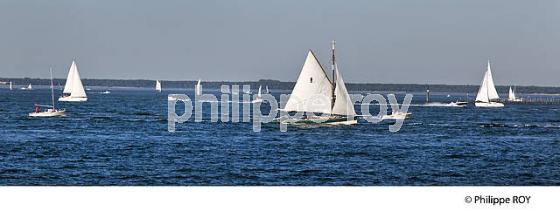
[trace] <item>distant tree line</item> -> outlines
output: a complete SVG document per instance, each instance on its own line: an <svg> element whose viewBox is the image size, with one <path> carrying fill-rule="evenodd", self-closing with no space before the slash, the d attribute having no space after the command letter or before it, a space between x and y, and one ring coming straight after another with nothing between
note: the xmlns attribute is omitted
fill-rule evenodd
<svg viewBox="0 0 560 211"><path fill-rule="evenodd" d="M462 85L426 84L392 84L370 83L346 83L348 90L353 91L372 92L379 91L383 92L387 91L402 92L424 92L428 88L433 92L441 92L472 93L478 91L480 85ZM295 84L294 82L284 82L276 80L263 80L256 81L233 82L229 81L203 81L203 87L211 89L219 89L221 85L250 85L253 89L257 89L259 85L265 86L269 86L270 89L291 90ZM155 80L125 80L103 79L83 79L82 81L85 86L114 87L145 87L147 88L155 86ZM29 84L36 85L50 85L50 79L26 78L0 78L0 81L5 82L11 81L15 87L25 86ZM516 93L540 93L553 94L560 93L560 87L524 86L516 86ZM163 80L161 85L165 88L193 88L198 81L167 81ZM496 86L499 93L508 93L509 86ZM66 79L54 79L55 86L63 86Z"/></svg>

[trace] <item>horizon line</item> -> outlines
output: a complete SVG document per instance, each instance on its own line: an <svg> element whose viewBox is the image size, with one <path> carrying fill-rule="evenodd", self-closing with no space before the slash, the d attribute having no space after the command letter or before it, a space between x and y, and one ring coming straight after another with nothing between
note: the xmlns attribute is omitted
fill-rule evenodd
<svg viewBox="0 0 560 211"><path fill-rule="evenodd" d="M431 83L418 83L414 82L410 83L394 83L372 82L344 82L347 84L367 84L390 85L421 85L430 86L434 85L449 86L480 86L480 84L453 84ZM160 82L197 82L199 79L189 80L173 80L151 79L117 79L95 78L84 78L81 80L102 80L125 81L153 81L160 80ZM283 83L294 83L297 81L284 81L272 79L257 79L259 80L239 81L215 80L210 80L206 81L202 80L202 82L217 83L217 82L236 83L246 82L251 83L257 83L262 80L265 81L271 81ZM531 87L554 88L560 88L560 86L546 85L542 86L536 85L517 85L513 84L509 85L504 85L496 84L496 86L500 86L523 87ZM2 82L6 79L29 80L29 79L36 80L50 80L50 78L36 78L24 77L6 78L0 77L0 82ZM53 80L66 80L66 78L53 78Z"/></svg>

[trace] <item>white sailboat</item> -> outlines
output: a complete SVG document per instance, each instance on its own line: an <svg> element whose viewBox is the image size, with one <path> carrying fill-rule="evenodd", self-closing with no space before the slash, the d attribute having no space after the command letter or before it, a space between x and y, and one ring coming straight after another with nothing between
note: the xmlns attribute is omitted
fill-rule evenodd
<svg viewBox="0 0 560 211"><path fill-rule="evenodd" d="M155 90L158 92L161 92L162 91L161 82L158 80L156 80Z"/></svg>
<svg viewBox="0 0 560 211"><path fill-rule="evenodd" d="M67 78L65 86L63 91L63 95L58 99L58 101L69 102L83 102L87 101L87 96L82 83L80 77L77 66L75 62L76 61L72 61L71 67L70 67Z"/></svg>
<svg viewBox="0 0 560 211"><path fill-rule="evenodd" d="M22 87L21 90L33 90L31 83L26 87Z"/></svg>
<svg viewBox="0 0 560 211"><path fill-rule="evenodd" d="M9 89L12 90L13 90L13 86L11 80L9 83Z"/></svg>
<svg viewBox="0 0 560 211"><path fill-rule="evenodd" d="M508 100L508 101L513 102L522 102L522 99L521 98L517 98L515 93L511 86L509 87Z"/></svg>
<svg viewBox="0 0 560 211"><path fill-rule="evenodd" d="M479 90L476 98L475 105L477 107L504 107L503 103L498 102L496 101L500 99L495 87L493 79L490 65L489 60L487 66L487 70L485 73L481 86Z"/></svg>
<svg viewBox="0 0 560 211"><path fill-rule="evenodd" d="M64 116L65 114L65 109L56 109L55 105L54 96L54 87L52 73L52 69L50 69L51 79L51 95L52 105L35 105L35 112L27 114L31 117L49 117ZM39 107L45 107L47 108L43 111L39 111Z"/></svg>
<svg viewBox="0 0 560 211"><path fill-rule="evenodd" d="M199 96L202 95L202 89L201 80L200 78L195 86L195 94Z"/></svg>
<svg viewBox="0 0 560 211"><path fill-rule="evenodd" d="M258 92L255 98L252 102L252 103L263 102L262 97L262 92L261 94L262 86L259 86Z"/></svg>
<svg viewBox="0 0 560 211"><path fill-rule="evenodd" d="M385 120L400 120L408 118L409 115L411 115L411 113L407 113L398 111L393 113L389 115L385 115L380 119Z"/></svg>
<svg viewBox="0 0 560 211"><path fill-rule="evenodd" d="M266 86L266 94L270 94L270 92L268 86Z"/></svg>
<svg viewBox="0 0 560 211"><path fill-rule="evenodd" d="M316 122L315 120L329 124L356 124L357 122L353 103L346 89L342 76L339 71L335 59L335 40L332 43L332 61L333 81L329 79L326 73L314 54L311 50L309 51L301 72L293 90L283 110L289 112L306 112L304 119L288 120L281 121L283 123L304 123L308 121ZM309 116L309 113L319 113L323 116Z"/></svg>

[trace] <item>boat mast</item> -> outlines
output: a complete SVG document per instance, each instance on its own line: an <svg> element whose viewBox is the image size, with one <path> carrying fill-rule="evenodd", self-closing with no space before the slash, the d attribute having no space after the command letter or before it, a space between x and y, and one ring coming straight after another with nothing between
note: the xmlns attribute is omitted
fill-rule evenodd
<svg viewBox="0 0 560 211"><path fill-rule="evenodd" d="M427 86L426 95L426 103L429 103L430 97L430 92L429 85Z"/></svg>
<svg viewBox="0 0 560 211"><path fill-rule="evenodd" d="M51 98L52 102L53 110L55 109L54 94L53 76L52 72L52 68L50 68L51 84Z"/></svg>
<svg viewBox="0 0 560 211"><path fill-rule="evenodd" d="M332 40L332 44L331 48L332 54L332 89L332 93L331 110L334 106L336 98L335 94L336 78L336 69L335 52L335 40Z"/></svg>

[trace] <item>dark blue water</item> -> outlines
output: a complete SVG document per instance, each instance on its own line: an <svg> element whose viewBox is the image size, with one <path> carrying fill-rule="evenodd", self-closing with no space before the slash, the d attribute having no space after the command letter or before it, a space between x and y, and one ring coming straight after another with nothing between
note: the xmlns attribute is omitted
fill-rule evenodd
<svg viewBox="0 0 560 211"><path fill-rule="evenodd" d="M167 94L176 92L155 93L150 90L114 90L108 95L99 94L100 90L89 91L89 102L60 105L67 109L67 117L46 119L28 118L27 113L33 111L35 103L49 104L50 90L10 91L3 89L0 94L0 185L7 185L560 185L560 105L508 105L502 109L455 108L412 106L409 111L413 113L398 133L391 133L388 128L390 121L375 124L365 123L352 126L322 127L289 127L287 132L281 133L277 124L265 124L261 133L253 132L251 123L214 123L207 121L200 123L190 122L179 124L175 133L167 132ZM416 104L424 100L424 96L417 95L413 98ZM449 100L443 96L435 96L435 100Z"/></svg>

